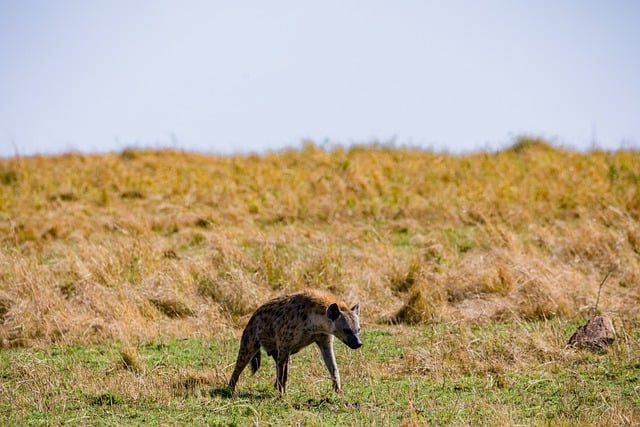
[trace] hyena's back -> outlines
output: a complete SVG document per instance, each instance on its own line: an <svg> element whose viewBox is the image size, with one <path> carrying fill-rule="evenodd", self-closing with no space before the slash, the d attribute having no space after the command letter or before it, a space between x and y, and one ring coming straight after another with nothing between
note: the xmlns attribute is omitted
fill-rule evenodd
<svg viewBox="0 0 640 427"><path fill-rule="evenodd" d="M329 294L314 290L308 290L301 293L275 299L258 308L250 320L246 328L251 328L250 334L256 336L260 345L265 349L266 353L273 357L279 345L289 345L292 355L304 347L312 343L317 336L327 334L328 322L325 315L328 307L332 302L338 303L341 310L349 311L349 307L343 302L337 300L331 300Z"/></svg>

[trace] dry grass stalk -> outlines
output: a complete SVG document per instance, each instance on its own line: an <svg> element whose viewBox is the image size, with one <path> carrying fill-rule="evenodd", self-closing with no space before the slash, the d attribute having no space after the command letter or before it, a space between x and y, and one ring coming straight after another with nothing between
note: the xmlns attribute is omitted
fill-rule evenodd
<svg viewBox="0 0 640 427"><path fill-rule="evenodd" d="M124 345L120 350L120 355L121 367L126 370L136 373L140 373L144 372L144 365L140 359L140 356L136 348L130 345Z"/></svg>

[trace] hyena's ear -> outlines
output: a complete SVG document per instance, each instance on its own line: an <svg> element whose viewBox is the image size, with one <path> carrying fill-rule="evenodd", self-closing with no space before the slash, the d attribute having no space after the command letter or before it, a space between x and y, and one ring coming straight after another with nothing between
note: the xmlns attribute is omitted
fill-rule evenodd
<svg viewBox="0 0 640 427"><path fill-rule="evenodd" d="M359 316L360 312L360 304L358 303L352 307L351 310L353 312L357 315Z"/></svg>
<svg viewBox="0 0 640 427"><path fill-rule="evenodd" d="M340 311L339 306L335 303L333 303L327 308L326 315L331 321L334 321L338 319L340 315Z"/></svg>

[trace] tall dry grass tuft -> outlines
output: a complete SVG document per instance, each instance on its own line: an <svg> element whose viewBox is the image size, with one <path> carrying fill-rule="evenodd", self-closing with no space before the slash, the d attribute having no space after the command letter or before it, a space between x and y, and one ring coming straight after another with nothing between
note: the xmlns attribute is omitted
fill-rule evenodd
<svg viewBox="0 0 640 427"><path fill-rule="evenodd" d="M194 314L193 310L184 302L178 299L170 297L157 297L153 298L149 298L149 302L161 312L170 318L181 318L191 316Z"/></svg>
<svg viewBox="0 0 640 427"><path fill-rule="evenodd" d="M241 270L233 270L231 271L225 271L223 275L215 277L205 275L196 277L197 284L199 292L204 296L208 297L215 303L219 305L222 310L230 316L239 317L246 316L255 310L260 304L261 298L257 292L251 288L256 288L251 281L251 276L247 275Z"/></svg>
<svg viewBox="0 0 640 427"><path fill-rule="evenodd" d="M446 317L447 301L447 293L446 289L441 282L438 282L437 277L426 272L413 264L411 264L404 279L395 285L399 291L408 286L407 291L408 295L403 305L392 317L387 320L391 323L402 323L411 325L426 322L436 322L442 320Z"/></svg>
<svg viewBox="0 0 640 427"><path fill-rule="evenodd" d="M140 359L140 356L136 348L131 345L124 345L120 350L120 357L121 367L126 370L135 373L144 373L144 365Z"/></svg>
<svg viewBox="0 0 640 427"><path fill-rule="evenodd" d="M571 312L571 308L565 296L559 292L555 292L548 282L544 282L534 278L527 281L521 285L514 296L515 303L517 304L515 310L511 310L509 314L516 314L520 319L527 320L547 320L559 317L565 317Z"/></svg>
<svg viewBox="0 0 640 427"><path fill-rule="evenodd" d="M513 267L506 261L490 253L479 256L470 255L466 257L447 274L447 298L450 303L456 303L471 298L476 298L495 295L500 296L505 296L510 294L516 286L514 277Z"/></svg>

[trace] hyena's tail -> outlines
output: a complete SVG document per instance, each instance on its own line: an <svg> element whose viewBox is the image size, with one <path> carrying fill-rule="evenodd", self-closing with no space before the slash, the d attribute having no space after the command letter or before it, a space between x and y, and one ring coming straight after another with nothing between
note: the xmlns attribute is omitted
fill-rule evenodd
<svg viewBox="0 0 640 427"><path fill-rule="evenodd" d="M251 366L252 372L254 375L259 368L260 368L261 362L261 352L259 349L255 354L251 360Z"/></svg>

